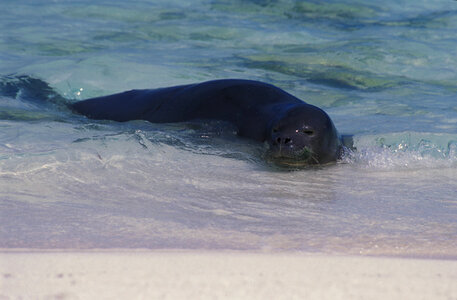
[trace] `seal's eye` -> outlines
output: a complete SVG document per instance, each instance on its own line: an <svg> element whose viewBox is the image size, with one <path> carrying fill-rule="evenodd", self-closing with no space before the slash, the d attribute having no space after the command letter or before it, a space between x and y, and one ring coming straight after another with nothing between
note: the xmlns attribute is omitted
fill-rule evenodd
<svg viewBox="0 0 457 300"><path fill-rule="evenodd" d="M314 131L313 130L305 129L307 130L303 130L303 134L304 133L309 136L313 136L314 135Z"/></svg>
<svg viewBox="0 0 457 300"><path fill-rule="evenodd" d="M273 133L277 133L279 130L279 128L278 127L274 127L272 130Z"/></svg>
<svg viewBox="0 0 457 300"><path fill-rule="evenodd" d="M314 135L314 131L310 129L308 129L298 130L298 129L294 132L298 133L300 132L305 134L309 136L313 136Z"/></svg>

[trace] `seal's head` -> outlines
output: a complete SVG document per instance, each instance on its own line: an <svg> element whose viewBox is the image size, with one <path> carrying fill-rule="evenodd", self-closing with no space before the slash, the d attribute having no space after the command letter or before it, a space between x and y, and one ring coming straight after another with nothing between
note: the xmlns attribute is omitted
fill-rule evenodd
<svg viewBox="0 0 457 300"><path fill-rule="evenodd" d="M279 113L279 117L271 123L270 129L267 135L267 139L269 146L269 155L275 163L288 166L298 166L314 164L324 164L336 161L340 154L341 144L338 133L331 119L324 111L317 107L304 103L300 105L290 107L284 111Z"/></svg>

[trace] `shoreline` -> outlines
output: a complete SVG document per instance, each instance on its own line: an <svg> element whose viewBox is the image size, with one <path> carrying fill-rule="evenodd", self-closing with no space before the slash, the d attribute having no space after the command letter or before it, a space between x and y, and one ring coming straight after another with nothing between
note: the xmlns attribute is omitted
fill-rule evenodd
<svg viewBox="0 0 457 300"><path fill-rule="evenodd" d="M420 251L404 252L398 252L394 251L390 252L385 251L377 252L363 252L365 253L345 252L308 251L302 250L264 250L260 249L256 250L214 249L199 249L161 248L157 249L143 248L53 248L0 248L0 255L12 253L40 253L44 254L49 253L72 253L76 254L105 253L116 253L120 254L125 253L169 254L183 254L196 253L204 255L220 255L225 254L232 255L268 255L291 256L319 256L342 257L376 258L381 259L429 260L444 261L457 261L457 254L451 253L442 253L438 252L424 253Z"/></svg>
<svg viewBox="0 0 457 300"><path fill-rule="evenodd" d="M74 250L0 249L0 299L83 299L136 298L163 299L316 299L457 299L457 260L428 259L293 253L268 253L221 251L190 251L186 250L158 251L138 249Z"/></svg>

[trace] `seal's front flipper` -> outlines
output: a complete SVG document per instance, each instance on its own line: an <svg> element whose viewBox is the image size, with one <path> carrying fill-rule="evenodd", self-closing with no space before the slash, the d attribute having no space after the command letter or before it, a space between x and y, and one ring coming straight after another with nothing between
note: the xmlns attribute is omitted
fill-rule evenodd
<svg viewBox="0 0 457 300"><path fill-rule="evenodd" d="M355 151L353 150L357 150L355 146L354 145L353 135L341 135L341 139L343 146L344 146L349 149Z"/></svg>

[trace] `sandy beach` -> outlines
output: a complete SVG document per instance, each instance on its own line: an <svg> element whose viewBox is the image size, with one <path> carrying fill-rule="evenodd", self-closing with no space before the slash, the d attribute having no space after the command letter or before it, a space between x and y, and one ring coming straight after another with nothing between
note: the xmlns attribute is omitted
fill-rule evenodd
<svg viewBox="0 0 457 300"><path fill-rule="evenodd" d="M341 256L335 256L315 254L282 254L206 252L108 251L7 251L0 253L0 299L448 299L457 299L457 260L442 260Z"/></svg>

